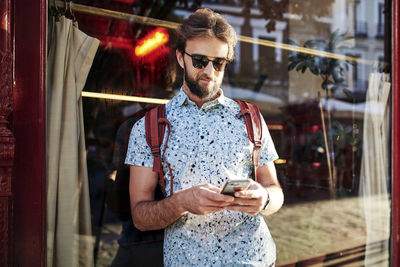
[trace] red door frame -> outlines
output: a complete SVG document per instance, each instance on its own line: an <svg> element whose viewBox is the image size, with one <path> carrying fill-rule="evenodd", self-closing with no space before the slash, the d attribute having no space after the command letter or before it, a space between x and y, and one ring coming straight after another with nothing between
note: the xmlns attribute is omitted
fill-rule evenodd
<svg viewBox="0 0 400 267"><path fill-rule="evenodd" d="M13 255L14 266L46 266L46 170L45 166L46 146L46 59L47 51L46 47L47 35L46 31L47 23L47 0L14 0L14 14L13 18L15 51L14 88L13 130L15 138L15 157L12 183L13 201L14 257Z"/></svg>
<svg viewBox="0 0 400 267"><path fill-rule="evenodd" d="M393 0L392 13L392 65L392 82L393 86L392 93L393 118L392 131L393 135L392 140L392 249L391 253L392 259L392 266L400 266L400 210L400 135L400 91L399 93L400 85L400 29L400 6L399 1Z"/></svg>
<svg viewBox="0 0 400 267"><path fill-rule="evenodd" d="M12 128L16 139L15 158L12 187L14 206L13 210L14 220L13 226L14 230L14 266L45 266L46 260L46 172L45 167L46 145L46 92L46 52L47 0L15 0L13 21L14 29L15 52L14 87L14 107ZM393 1L392 17L393 25L392 45L393 81L393 171L392 198L393 202L392 231L392 266L400 266L400 153L400 52L400 5L397 1Z"/></svg>

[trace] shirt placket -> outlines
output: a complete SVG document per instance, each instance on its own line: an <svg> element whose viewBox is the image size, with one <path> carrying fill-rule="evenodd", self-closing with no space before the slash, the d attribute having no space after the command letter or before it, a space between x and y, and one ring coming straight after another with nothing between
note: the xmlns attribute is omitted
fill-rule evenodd
<svg viewBox="0 0 400 267"><path fill-rule="evenodd" d="M201 173L207 176L203 176L205 181L211 183L211 179L208 174L207 165L207 148L206 144L207 128L208 127L207 122L207 116L206 112L207 111L202 108L200 108L198 113L199 117L199 121L198 130L199 134L198 138L199 138L198 142L199 146L198 154L200 161L200 165Z"/></svg>
<svg viewBox="0 0 400 267"><path fill-rule="evenodd" d="M209 157L209 148L208 144L209 140L209 127L213 127L213 125L210 125L209 118L209 112L213 112L208 108L203 108L205 107L199 109L199 147L200 165L202 173L205 175L205 179L208 183L213 184L212 179L216 177L211 177L209 167L210 169L208 155ZM205 225L207 233L209 233L209 238L212 239L209 245L209 250L212 254L212 261L216 267L220 265L221 257L218 244L218 239L215 234L216 228L214 224L209 222Z"/></svg>

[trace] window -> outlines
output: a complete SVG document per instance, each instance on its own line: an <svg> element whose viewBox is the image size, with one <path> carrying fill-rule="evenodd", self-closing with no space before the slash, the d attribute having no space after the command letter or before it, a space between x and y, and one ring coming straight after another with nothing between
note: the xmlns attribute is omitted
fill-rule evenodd
<svg viewBox="0 0 400 267"><path fill-rule="evenodd" d="M100 43L83 90L83 110L89 189L91 225L97 266L109 266L115 257L120 243L126 241L126 223L130 224L129 208L112 201L115 194L128 194L116 189L118 180L129 175L127 167L123 165L130 128L150 109L160 102L166 102L179 92L183 78L183 72L176 67L174 46L176 41L174 28L193 11L192 7L208 7L223 14L241 36L236 51L236 61L227 67L222 88L227 97L242 99L257 104L268 126L280 158L275 162L279 179L285 195L285 204L279 212L270 216L266 220L277 247L277 265L322 263L327 265L351 263L365 265L379 262L389 267L390 199L391 176L389 171L390 151L390 79L377 66L376 59L384 55L384 38L376 38L368 24L366 14L378 14L377 36L383 37L385 32L385 5L377 0L375 5L362 5L361 1L354 1L354 17L346 16L348 6L340 1L257 1L257 5L244 1L177 1L172 4L168 1L157 1L151 4L145 1L90 1L80 0L75 2L85 9L93 7L111 10L119 14L138 15L135 20L112 18L104 13L94 15L73 11L80 30L89 36L100 39ZM142 54L135 53L137 48L145 46L146 40L153 40L153 47ZM348 35L346 26L354 23L354 35ZM378 94L387 96L378 102L373 97ZM61 6L63 1L55 0Z"/></svg>

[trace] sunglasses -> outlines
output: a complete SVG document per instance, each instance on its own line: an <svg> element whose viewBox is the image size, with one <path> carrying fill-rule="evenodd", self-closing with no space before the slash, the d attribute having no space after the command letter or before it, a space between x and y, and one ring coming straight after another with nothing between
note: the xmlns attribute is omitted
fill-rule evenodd
<svg viewBox="0 0 400 267"><path fill-rule="evenodd" d="M201 69L206 67L210 61L211 61L214 68L217 71L224 71L227 63L230 61L225 58L220 58L218 57L212 60L209 59L207 56L198 54L194 54L192 55L184 51L185 54L191 57L193 67L198 68L196 69Z"/></svg>

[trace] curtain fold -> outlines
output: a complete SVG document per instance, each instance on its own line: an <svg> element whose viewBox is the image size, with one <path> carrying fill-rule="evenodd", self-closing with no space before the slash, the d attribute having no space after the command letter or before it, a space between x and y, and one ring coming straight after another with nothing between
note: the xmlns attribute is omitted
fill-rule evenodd
<svg viewBox="0 0 400 267"><path fill-rule="evenodd" d="M389 119L390 107L388 103L391 84L389 82L389 75L382 73L371 73L370 76L364 119L363 136L363 153L361 165L360 184L360 199L364 212L366 227L366 247L365 266L388 266L389 262L390 214L391 216L389 186L390 171L389 166L390 161L389 146L390 123ZM383 260L379 262L373 252L379 252Z"/></svg>
<svg viewBox="0 0 400 267"><path fill-rule="evenodd" d="M47 211L47 266L93 266L93 249L94 239L91 233L90 206L83 119L81 92L84 86L95 55L99 45L99 40L88 36L79 30L77 26L70 20L62 16L53 22L47 62Z"/></svg>

